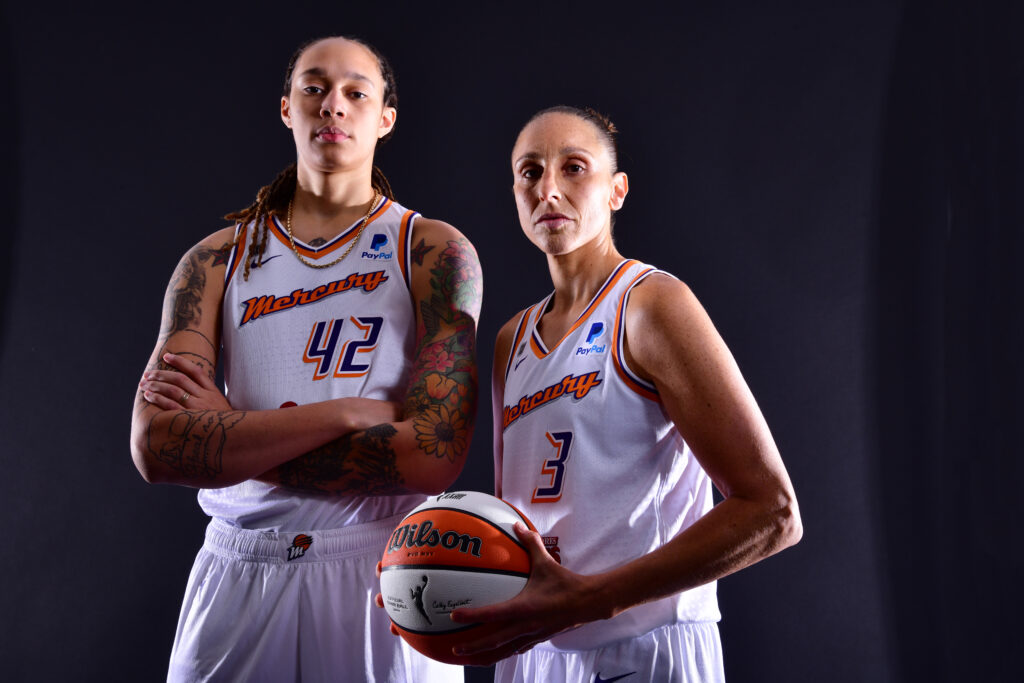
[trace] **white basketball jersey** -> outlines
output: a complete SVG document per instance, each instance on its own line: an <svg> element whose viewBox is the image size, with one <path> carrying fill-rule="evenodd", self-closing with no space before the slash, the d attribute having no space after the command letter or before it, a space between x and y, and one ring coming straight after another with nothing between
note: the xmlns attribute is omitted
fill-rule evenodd
<svg viewBox="0 0 1024 683"><path fill-rule="evenodd" d="M713 505L711 482L664 411L655 387L629 370L622 351L625 308L631 288L657 269L634 261L622 261L568 332L551 348L546 347L536 328L553 295L528 309L519 320L507 365L502 415L503 453L495 468L500 474L500 496L523 511L545 538L545 544L566 568L586 575L606 571L657 549L705 514ZM593 623L555 637L549 643L559 649L588 649L648 632L655 627L678 622L719 621L715 582L628 610L612 619Z"/></svg>
<svg viewBox="0 0 1024 683"><path fill-rule="evenodd" d="M410 289L410 243L416 214L387 199L371 214L361 232L357 223L326 244L314 248L296 240L295 247L309 262L327 264L352 248L338 263L318 270L298 261L282 223L273 217L262 262L252 266L248 280L243 279L244 257L253 225L239 227L240 236L228 262L222 318L223 362L228 401L238 410L264 410L343 397L361 397L402 402L414 353L416 321ZM279 531L331 529L380 519L408 510L424 501L427 496L311 496L252 480L231 487L201 490L198 498L205 513L238 527Z"/></svg>

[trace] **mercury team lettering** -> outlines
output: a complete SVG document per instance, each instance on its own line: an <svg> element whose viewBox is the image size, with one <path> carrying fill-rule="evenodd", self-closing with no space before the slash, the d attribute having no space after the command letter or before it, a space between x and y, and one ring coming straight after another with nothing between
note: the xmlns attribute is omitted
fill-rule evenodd
<svg viewBox="0 0 1024 683"><path fill-rule="evenodd" d="M288 295L280 297L273 295L263 295L245 300L241 304L246 308L238 327L266 315L317 302L331 295L355 289L362 289L366 292L371 292L389 279L383 270L366 273L353 273L343 279L330 282L307 291L302 288L298 288Z"/></svg>
<svg viewBox="0 0 1024 683"><path fill-rule="evenodd" d="M513 406L503 406L503 430L508 428L515 420L563 396L572 395L577 400L581 400L595 387L601 384L603 380L599 379L600 371L594 371L577 376L570 374L565 376L562 380L531 395L525 395Z"/></svg>

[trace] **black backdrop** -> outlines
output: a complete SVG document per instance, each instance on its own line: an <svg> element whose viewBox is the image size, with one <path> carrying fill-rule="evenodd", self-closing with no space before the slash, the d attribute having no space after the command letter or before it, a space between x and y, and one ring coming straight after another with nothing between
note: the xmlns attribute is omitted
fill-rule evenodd
<svg viewBox="0 0 1024 683"><path fill-rule="evenodd" d="M591 104L616 120L632 190L615 228L621 251L679 274L696 291L732 349L775 434L796 486L806 529L801 545L720 583L727 676L733 681L888 681L1011 680L1019 637L1020 593L1011 587L1022 566L1019 544L1021 324L1022 92L1021 13L1009 2L747 2L603 5L586 2L529 3L491 11L483 4L428 6L271 5L5 4L0 39L4 83L6 249L0 251L0 463L6 552L0 554L0 674L7 680L159 680L163 676L182 591L205 522L191 490L145 485L131 464L127 439L134 388L156 335L163 289L178 257L294 157L291 138L278 120L278 93L285 63L296 44L312 36L352 32L379 46L397 68L400 103L397 133L378 156L402 203L460 227L479 248L486 292L480 331L482 376L487 378L494 335L503 321L550 288L543 261L517 230L507 159L518 126L536 109L556 103ZM492 473L486 390L471 457L456 487L491 490ZM489 680L489 672L477 669L467 680Z"/></svg>

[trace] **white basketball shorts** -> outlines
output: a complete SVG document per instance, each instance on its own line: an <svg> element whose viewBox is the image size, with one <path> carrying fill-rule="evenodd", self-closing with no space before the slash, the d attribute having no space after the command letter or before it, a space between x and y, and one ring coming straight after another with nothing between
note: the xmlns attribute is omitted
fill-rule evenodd
<svg viewBox="0 0 1024 683"><path fill-rule="evenodd" d="M207 528L205 544L197 556L187 586L170 661L168 682L233 681L279 683L291 681L365 681L372 683L419 681L463 682L462 667L442 664L419 654L390 632L388 616L372 602L379 589L374 570L389 537L403 515L337 530L276 533L239 529L214 519Z"/></svg>
<svg viewBox="0 0 1024 683"><path fill-rule="evenodd" d="M609 683L615 680L624 683L721 683L725 681L720 637L716 622L672 624L655 629L641 636L614 642L606 646L590 650L558 650L542 644L523 654L500 661L495 668L495 683L534 683L552 681L571 683Z"/></svg>

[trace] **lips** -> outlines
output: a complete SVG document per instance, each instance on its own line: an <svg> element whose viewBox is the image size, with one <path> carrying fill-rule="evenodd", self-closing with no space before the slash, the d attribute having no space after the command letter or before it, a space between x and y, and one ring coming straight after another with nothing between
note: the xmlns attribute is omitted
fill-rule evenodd
<svg viewBox="0 0 1024 683"><path fill-rule="evenodd" d="M331 126L327 126L317 130L316 138L328 142L340 142L351 137L339 127Z"/></svg>
<svg viewBox="0 0 1024 683"><path fill-rule="evenodd" d="M536 223L549 229L555 229L562 226L570 220L568 217L563 214L554 212L549 212L541 215L536 221Z"/></svg>

